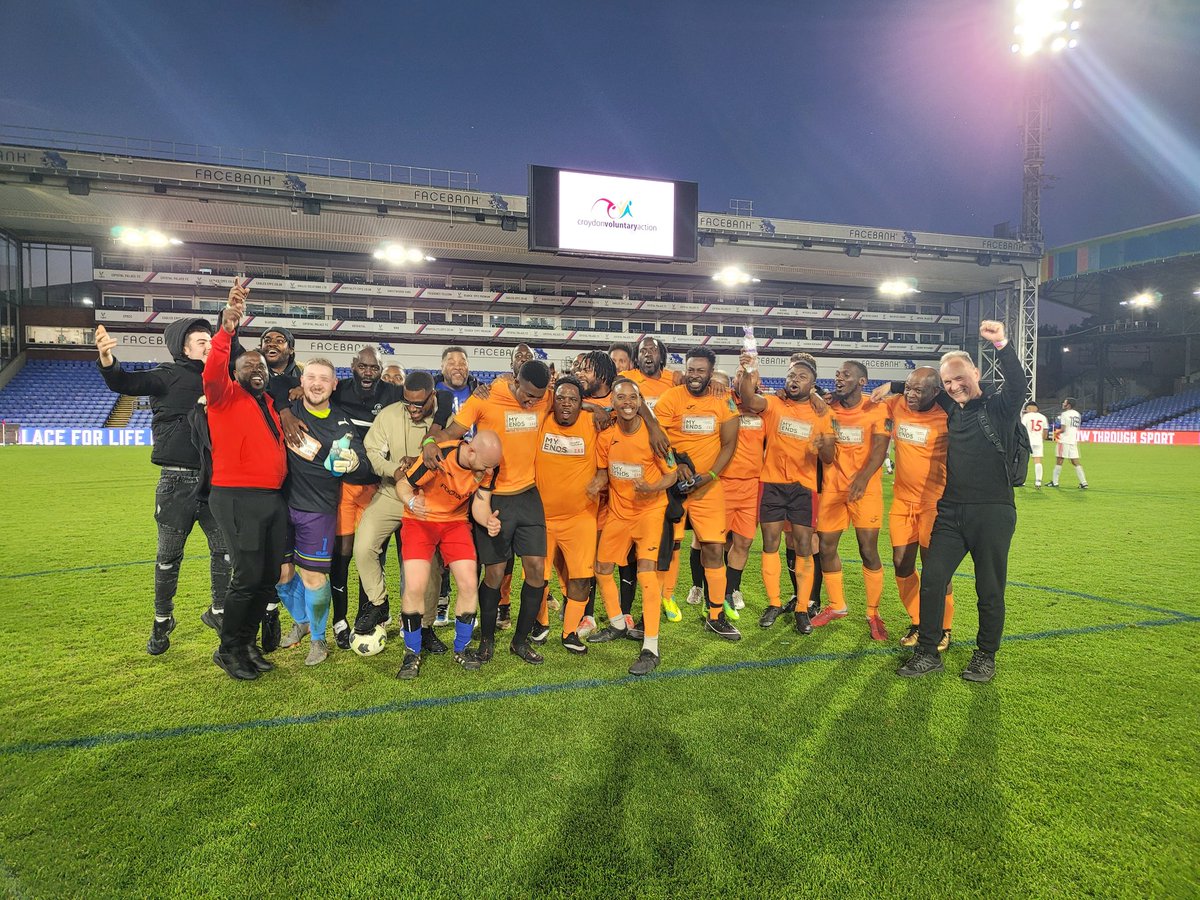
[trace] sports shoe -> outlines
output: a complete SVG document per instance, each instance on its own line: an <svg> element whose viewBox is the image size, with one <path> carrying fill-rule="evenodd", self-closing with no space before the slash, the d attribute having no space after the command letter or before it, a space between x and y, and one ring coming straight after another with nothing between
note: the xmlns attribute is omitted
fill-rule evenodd
<svg viewBox="0 0 1200 900"><path fill-rule="evenodd" d="M879 615L868 616L868 623L870 635L872 640L884 642L889 641L889 635L884 622Z"/></svg>
<svg viewBox="0 0 1200 900"><path fill-rule="evenodd" d="M587 654L588 649L581 640L578 633L572 633L562 639L563 648L574 654L581 655Z"/></svg>
<svg viewBox="0 0 1200 900"><path fill-rule="evenodd" d="M248 658L252 667L256 669L259 673L264 673L272 670L276 667L264 657L260 648L256 644L251 644L246 647Z"/></svg>
<svg viewBox="0 0 1200 900"><path fill-rule="evenodd" d="M287 635L281 640L280 645L281 648L287 649L298 645L304 637L310 633L310 628L308 623L304 623L294 622Z"/></svg>
<svg viewBox="0 0 1200 900"><path fill-rule="evenodd" d="M169 636L176 626L176 621L172 615L165 621L154 620L152 627L152 634L147 643L147 652L151 655L160 655L168 649L170 644Z"/></svg>
<svg viewBox="0 0 1200 900"><path fill-rule="evenodd" d="M736 621L740 618L740 614L734 606L728 597L723 604L723 613L729 620Z"/></svg>
<svg viewBox="0 0 1200 900"><path fill-rule="evenodd" d="M531 642L539 646L544 645L548 638L550 632L548 626L544 626L536 622L530 633L529 638Z"/></svg>
<svg viewBox="0 0 1200 900"><path fill-rule="evenodd" d="M497 624L498 630L506 630L512 627L510 611L510 604L503 604L498 607Z"/></svg>
<svg viewBox="0 0 1200 900"><path fill-rule="evenodd" d="M1088 488L1088 484L1086 483L1083 483L1079 484L1079 489L1082 490L1087 490Z"/></svg>
<svg viewBox="0 0 1200 900"><path fill-rule="evenodd" d="M448 615L448 604L439 603L437 606L436 618L433 624L434 627L446 627L450 625L450 619Z"/></svg>
<svg viewBox="0 0 1200 900"><path fill-rule="evenodd" d="M576 633L581 640L587 639L596 629L597 625L595 618L591 616L583 616L577 629Z"/></svg>
<svg viewBox="0 0 1200 900"><path fill-rule="evenodd" d="M962 679L973 682L984 683L990 682L995 677L995 663L994 654L980 650L974 650L971 660L961 674Z"/></svg>
<svg viewBox="0 0 1200 900"><path fill-rule="evenodd" d="M281 641L281 624L279 610L276 608L265 610L261 626L261 644L263 653L271 653L279 648Z"/></svg>
<svg viewBox="0 0 1200 900"><path fill-rule="evenodd" d="M780 606L769 605L761 615L758 623L760 627L766 628L770 628L780 616L784 614L784 609Z"/></svg>
<svg viewBox="0 0 1200 900"><path fill-rule="evenodd" d="M448 648L446 644L437 636L431 627L421 629L422 635L422 651L434 654L442 654L447 652Z"/></svg>
<svg viewBox="0 0 1200 900"><path fill-rule="evenodd" d="M418 678L422 660L421 654L406 650L401 667L396 676L398 680L410 680Z"/></svg>
<svg viewBox="0 0 1200 900"><path fill-rule="evenodd" d="M812 634L813 626L810 616L804 612L796 612L794 615L794 630L798 633L804 635Z"/></svg>
<svg viewBox="0 0 1200 900"><path fill-rule="evenodd" d="M235 680L256 680L261 675L251 662L249 656L244 647L236 647L224 653L219 649L215 650L212 657L214 663Z"/></svg>
<svg viewBox="0 0 1200 900"><path fill-rule="evenodd" d="M811 623L814 628L821 627L837 619L845 618L848 614L848 608L836 609L827 607L811 618Z"/></svg>
<svg viewBox="0 0 1200 900"><path fill-rule="evenodd" d="M629 668L629 674L636 676L642 676L650 674L658 665L660 660L659 656L647 649L643 649L639 656Z"/></svg>
<svg viewBox="0 0 1200 900"><path fill-rule="evenodd" d="M701 605L704 601L704 592L702 587L693 585L686 598L686 602L691 605Z"/></svg>
<svg viewBox="0 0 1200 900"><path fill-rule="evenodd" d="M544 662L544 657L536 651L527 643L519 643L514 640L510 645L510 652L532 665L539 665Z"/></svg>
<svg viewBox="0 0 1200 900"><path fill-rule="evenodd" d="M900 640L899 645L904 648L911 648L916 646L919 638L919 626L914 624L909 626L907 633ZM939 644L939 650L941 649Z"/></svg>
<svg viewBox="0 0 1200 900"><path fill-rule="evenodd" d="M662 609L668 621L673 622L677 622L682 621L683 615L678 605L671 597L662 599Z"/></svg>
<svg viewBox="0 0 1200 900"><path fill-rule="evenodd" d="M625 615L626 623L625 636L629 639L639 641L643 640L645 636L644 627L644 621L640 619L635 623L631 615Z"/></svg>
<svg viewBox="0 0 1200 900"><path fill-rule="evenodd" d="M472 648L468 647L461 652L453 652L453 660L460 665L464 670L473 671L480 669L482 664L476 653Z"/></svg>
<svg viewBox="0 0 1200 900"><path fill-rule="evenodd" d="M740 590L736 590L731 593L731 602L734 609L739 611L745 608L744 596Z"/></svg>
<svg viewBox="0 0 1200 900"><path fill-rule="evenodd" d="M1059 483L1055 482L1050 482L1048 486L1053 488L1057 488L1059 487Z"/></svg>
<svg viewBox="0 0 1200 900"><path fill-rule="evenodd" d="M338 631L335 624L334 634L336 646L342 650L350 650L350 645L351 629L347 626Z"/></svg>
<svg viewBox="0 0 1200 900"><path fill-rule="evenodd" d="M918 651L896 671L899 677L911 678L920 677L945 670L940 654L929 654Z"/></svg>
<svg viewBox="0 0 1200 900"><path fill-rule="evenodd" d="M951 629L943 629L942 636L939 642L937 648L939 652L943 653L947 650L951 643Z"/></svg>
<svg viewBox="0 0 1200 900"><path fill-rule="evenodd" d="M782 608L784 612L794 612L797 604L797 597L794 593L789 600Z"/></svg>
<svg viewBox="0 0 1200 900"><path fill-rule="evenodd" d="M1041 481L1035 481L1035 488L1039 489L1043 486Z"/></svg>
<svg viewBox="0 0 1200 900"><path fill-rule="evenodd" d="M626 629L617 629L610 624L599 630L592 632L586 639L588 643L605 643L624 638Z"/></svg>
<svg viewBox="0 0 1200 900"><path fill-rule="evenodd" d="M326 641L321 639L310 641L310 648L305 661L305 666L315 666L325 661L328 656L328 646Z"/></svg>
<svg viewBox="0 0 1200 900"><path fill-rule="evenodd" d="M368 635L373 633L376 627L384 625L388 617L384 605L378 605L369 602L356 618L354 625L355 634Z"/></svg>
<svg viewBox="0 0 1200 900"><path fill-rule="evenodd" d="M547 607L548 611L555 612L560 610L563 605L563 601L561 601L552 594L550 594L547 600Z"/></svg>
<svg viewBox="0 0 1200 900"><path fill-rule="evenodd" d="M709 618L705 620L705 629L712 633L717 635L725 640L733 642L740 640L742 636L738 629L729 622L726 617L723 610L716 619Z"/></svg>
<svg viewBox="0 0 1200 900"><path fill-rule="evenodd" d="M490 640L481 639L478 647L475 651L475 656L481 665L489 662L493 659L494 653L494 641Z"/></svg>
<svg viewBox="0 0 1200 900"><path fill-rule="evenodd" d="M224 612L223 610L218 611L210 606L200 617L202 623L211 628L219 634L223 620Z"/></svg>

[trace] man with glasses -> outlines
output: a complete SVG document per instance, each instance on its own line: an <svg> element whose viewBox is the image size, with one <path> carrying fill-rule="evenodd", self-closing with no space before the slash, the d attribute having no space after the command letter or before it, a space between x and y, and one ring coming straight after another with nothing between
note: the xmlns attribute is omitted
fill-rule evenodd
<svg viewBox="0 0 1200 900"><path fill-rule="evenodd" d="M432 424L445 427L452 413L453 398L448 391L435 391L432 377L427 372L417 371L409 374L405 382L401 402L384 407L376 416L363 441L370 466L380 480L380 484L362 514L354 539L354 557L362 587L370 604L377 607L387 602L388 597L382 559L383 548L392 534L397 534L397 544L403 541L403 532L398 532L405 507L396 490L396 483L404 479L413 462L420 458L422 445ZM423 646L429 652L445 652L446 646L434 636L433 627L437 613L439 580L436 566L425 599L422 629Z"/></svg>

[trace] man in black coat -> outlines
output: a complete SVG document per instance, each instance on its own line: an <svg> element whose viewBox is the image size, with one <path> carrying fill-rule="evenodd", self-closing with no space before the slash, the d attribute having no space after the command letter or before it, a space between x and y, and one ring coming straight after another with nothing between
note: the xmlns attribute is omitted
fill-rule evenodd
<svg viewBox="0 0 1200 900"><path fill-rule="evenodd" d="M154 445L150 461L161 468L156 494L157 551L155 571L154 621L146 652L154 656L166 651L176 622L173 613L179 570L188 536L197 521L205 533L210 549L211 607L202 614L201 621L219 632L230 575L230 559L224 538L200 490L201 454L194 443L188 416L203 394L202 373L211 342L212 326L207 320L197 317L172 322L165 330L164 341L173 361L145 371L125 371L112 354L118 342L99 324L95 333L99 370L110 390L123 394L150 397Z"/></svg>

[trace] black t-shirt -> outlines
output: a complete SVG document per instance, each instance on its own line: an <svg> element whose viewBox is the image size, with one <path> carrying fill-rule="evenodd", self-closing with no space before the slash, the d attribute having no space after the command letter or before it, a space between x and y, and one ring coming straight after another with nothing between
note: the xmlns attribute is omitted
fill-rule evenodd
<svg viewBox="0 0 1200 900"><path fill-rule="evenodd" d="M335 513L339 500L342 477L335 475L324 467L331 445L348 434L351 439L350 447L359 455L360 467L370 468L363 445L348 414L337 406L331 404L328 416L321 417L310 412L302 399L294 402L290 408L292 414L309 428L304 444L300 449L287 445L288 475L286 490L288 506L301 511L320 513Z"/></svg>
<svg viewBox="0 0 1200 900"><path fill-rule="evenodd" d="M359 438L364 438L375 418L384 407L402 401L404 390L402 386L380 380L376 382L370 394L363 394L355 378L340 379L330 401L339 407L349 415L358 432Z"/></svg>

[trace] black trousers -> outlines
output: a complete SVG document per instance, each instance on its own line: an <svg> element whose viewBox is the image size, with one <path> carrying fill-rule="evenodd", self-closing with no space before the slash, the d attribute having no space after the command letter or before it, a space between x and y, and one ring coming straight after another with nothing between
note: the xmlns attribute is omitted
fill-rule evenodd
<svg viewBox="0 0 1200 900"><path fill-rule="evenodd" d="M276 599L276 587L287 544L288 518L283 492L263 489L212 487L209 505L226 539L232 562L232 574L226 598L220 648L223 652L253 643L267 605Z"/></svg>
<svg viewBox="0 0 1200 900"><path fill-rule="evenodd" d="M1008 555L1016 523L1016 509L1005 504L967 504L940 502L928 549L921 574L919 649L933 654L941 637L945 602L945 588L968 552L974 563L979 618L978 649L993 653L998 650L1003 630L1005 609L1004 602Z"/></svg>

